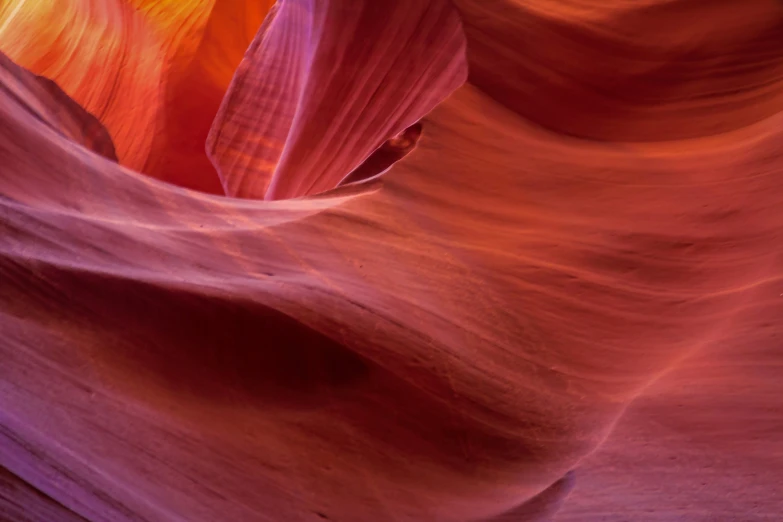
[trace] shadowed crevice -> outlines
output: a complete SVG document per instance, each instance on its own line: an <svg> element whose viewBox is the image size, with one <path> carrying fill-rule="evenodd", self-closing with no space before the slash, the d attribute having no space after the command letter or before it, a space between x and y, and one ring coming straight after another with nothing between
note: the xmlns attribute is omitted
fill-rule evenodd
<svg viewBox="0 0 783 522"><path fill-rule="evenodd" d="M87 520L64 506L22 479L4 467L0 465L0 521L19 522L88 522Z"/></svg>
<svg viewBox="0 0 783 522"><path fill-rule="evenodd" d="M358 167L344 178L338 186L364 181L374 177L386 171L413 151L416 147L422 133L422 123L417 123L407 128L395 137L385 142Z"/></svg>

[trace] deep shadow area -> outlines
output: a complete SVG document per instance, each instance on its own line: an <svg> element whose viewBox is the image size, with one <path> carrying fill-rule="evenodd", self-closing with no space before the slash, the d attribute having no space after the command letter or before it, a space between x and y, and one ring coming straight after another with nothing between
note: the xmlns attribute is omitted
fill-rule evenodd
<svg viewBox="0 0 783 522"><path fill-rule="evenodd" d="M337 343L282 313L259 304L162 287L147 283L90 273L41 268L35 275L17 266L6 304L21 317L27 315L32 300L48 295L46 316L34 318L44 324L69 324L70 342L79 345L87 358L97 363L99 373L115 385L128 385L137 390L156 388L192 396L201 401L241 401L288 408L315 407L368 374L369 367L364 360ZM56 289L36 290L42 280L56 281Z"/></svg>

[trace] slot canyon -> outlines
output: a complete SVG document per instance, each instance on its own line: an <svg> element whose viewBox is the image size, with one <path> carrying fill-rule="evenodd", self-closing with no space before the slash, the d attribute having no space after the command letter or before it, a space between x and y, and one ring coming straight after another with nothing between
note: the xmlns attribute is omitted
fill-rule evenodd
<svg viewBox="0 0 783 522"><path fill-rule="evenodd" d="M780 522L783 514L783 2L777 0L50 0L0 0L0 522Z"/></svg>

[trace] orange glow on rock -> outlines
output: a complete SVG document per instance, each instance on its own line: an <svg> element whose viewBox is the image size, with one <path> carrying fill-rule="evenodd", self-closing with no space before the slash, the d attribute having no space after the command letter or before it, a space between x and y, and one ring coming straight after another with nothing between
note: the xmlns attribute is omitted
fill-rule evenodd
<svg viewBox="0 0 783 522"><path fill-rule="evenodd" d="M466 0L6 0L0 4L0 520L89 521L472 522L774 520L781 512L781 350L783 198L783 4L774 0Z"/></svg>

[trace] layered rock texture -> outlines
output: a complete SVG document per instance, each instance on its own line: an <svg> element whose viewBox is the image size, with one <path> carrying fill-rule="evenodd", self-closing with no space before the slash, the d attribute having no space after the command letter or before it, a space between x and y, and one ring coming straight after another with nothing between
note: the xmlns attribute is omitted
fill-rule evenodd
<svg viewBox="0 0 783 522"><path fill-rule="evenodd" d="M0 4L0 520L17 522L594 521L778 521L783 511L783 347L783 4L774 0L280 0L3 0Z"/></svg>

